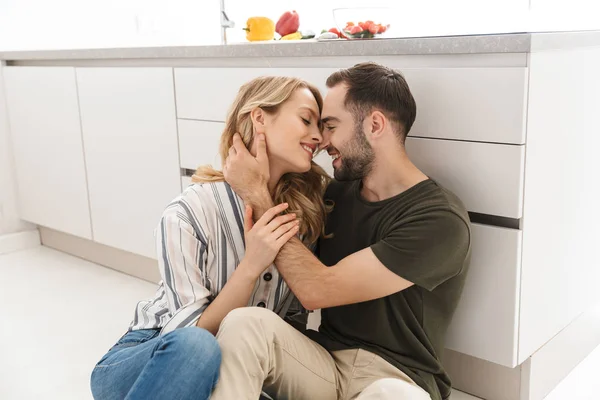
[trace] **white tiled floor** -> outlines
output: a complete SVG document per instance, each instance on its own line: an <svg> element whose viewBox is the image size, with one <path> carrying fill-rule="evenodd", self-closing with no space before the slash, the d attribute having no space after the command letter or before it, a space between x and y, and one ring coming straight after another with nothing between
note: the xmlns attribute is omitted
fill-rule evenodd
<svg viewBox="0 0 600 400"><path fill-rule="evenodd" d="M89 375L95 363L101 356L126 329L130 321L134 307L138 300L152 296L155 290L155 285L44 247L0 256L0 400L41 399L48 400L91 399L89 387ZM595 399L592 386L581 385L580 379L569 376L547 399L552 400L572 400ZM595 380L600 362L600 348L595 358L590 356L585 362L590 378L585 381ZM455 391L451 400L472 400L477 398ZM577 396L573 391L572 385L578 386Z"/></svg>

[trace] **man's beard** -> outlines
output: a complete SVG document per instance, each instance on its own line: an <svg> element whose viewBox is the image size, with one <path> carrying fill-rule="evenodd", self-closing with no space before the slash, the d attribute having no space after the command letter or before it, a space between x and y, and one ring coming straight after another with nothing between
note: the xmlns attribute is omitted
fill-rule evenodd
<svg viewBox="0 0 600 400"><path fill-rule="evenodd" d="M373 150L367 139L362 128L362 122L355 124L355 130L353 139L338 151L341 156L341 164L339 168L334 169L334 176L337 181L348 181L362 179L370 173L373 167L375 155Z"/></svg>

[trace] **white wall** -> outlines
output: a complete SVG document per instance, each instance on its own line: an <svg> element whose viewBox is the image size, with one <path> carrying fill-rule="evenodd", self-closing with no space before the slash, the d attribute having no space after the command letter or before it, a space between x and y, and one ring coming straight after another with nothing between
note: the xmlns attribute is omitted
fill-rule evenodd
<svg viewBox="0 0 600 400"><path fill-rule="evenodd" d="M600 2L597 0L530 0L531 15L530 22L531 30L536 31L559 30L587 30L600 29Z"/></svg>
<svg viewBox="0 0 600 400"><path fill-rule="evenodd" d="M13 163L10 148L9 128L6 109L4 87L2 73L2 64L0 64L0 235L12 233L34 228L32 224L25 223L19 220L17 213L16 188L13 173Z"/></svg>
<svg viewBox="0 0 600 400"><path fill-rule="evenodd" d="M13 50L116 47L220 44L220 32L219 0L24 0L0 0L0 50Z"/></svg>

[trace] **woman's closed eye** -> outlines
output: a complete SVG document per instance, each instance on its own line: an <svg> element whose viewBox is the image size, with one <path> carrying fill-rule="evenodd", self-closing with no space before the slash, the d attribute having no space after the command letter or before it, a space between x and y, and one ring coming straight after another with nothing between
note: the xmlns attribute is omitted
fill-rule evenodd
<svg viewBox="0 0 600 400"><path fill-rule="evenodd" d="M310 119L301 118L305 124L305 125L309 126L311 123Z"/></svg>

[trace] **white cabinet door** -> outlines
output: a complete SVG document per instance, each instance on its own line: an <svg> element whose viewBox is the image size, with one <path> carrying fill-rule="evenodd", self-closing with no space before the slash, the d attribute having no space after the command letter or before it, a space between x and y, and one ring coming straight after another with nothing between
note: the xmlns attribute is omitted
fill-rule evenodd
<svg viewBox="0 0 600 400"><path fill-rule="evenodd" d="M522 237L522 231L478 224L472 224L472 252L470 266L461 298L446 337L446 347L453 350L512 368L517 365L519 309Z"/></svg>
<svg viewBox="0 0 600 400"><path fill-rule="evenodd" d="M153 234L165 206L180 193L181 185L180 177L172 70L168 68L78 68L77 72L83 133L88 171L91 210L94 238L97 242L149 257L156 257Z"/></svg>
<svg viewBox="0 0 600 400"><path fill-rule="evenodd" d="M90 217L83 148L74 67L5 67L4 74L18 190L18 198L21 218L40 225L84 238L91 239Z"/></svg>

